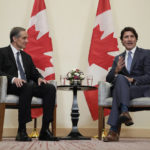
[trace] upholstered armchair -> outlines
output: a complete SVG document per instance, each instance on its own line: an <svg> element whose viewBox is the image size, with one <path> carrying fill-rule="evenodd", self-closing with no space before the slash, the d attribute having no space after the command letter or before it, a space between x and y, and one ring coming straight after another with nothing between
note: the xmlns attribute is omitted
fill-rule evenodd
<svg viewBox="0 0 150 150"><path fill-rule="evenodd" d="M8 109L17 109L19 105L18 104L19 97L14 95L7 95L7 77L5 76L0 76L0 142L2 139L3 129L4 121L5 111L6 107ZM33 97L32 99L32 103L31 108L38 108L42 107L42 100L41 98ZM56 134L56 107L55 105L54 114L54 120L52 124L52 131L55 136ZM56 81L52 80L51 82L50 80L50 84L53 84L56 88Z"/></svg>
<svg viewBox="0 0 150 150"><path fill-rule="evenodd" d="M104 108L106 108L111 109L112 105L111 89L110 91L110 89L112 85L110 83L102 81L99 82L98 91L98 97L99 113L98 128L98 132L99 140L101 140L102 136L102 132L105 127L105 123ZM131 100L130 104L129 111L133 111L146 110L150 110L150 97L139 97L141 98L136 98Z"/></svg>

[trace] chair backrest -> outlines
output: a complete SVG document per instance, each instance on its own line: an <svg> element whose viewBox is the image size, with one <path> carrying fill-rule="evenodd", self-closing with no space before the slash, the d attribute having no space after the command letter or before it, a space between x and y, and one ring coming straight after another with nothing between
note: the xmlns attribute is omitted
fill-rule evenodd
<svg viewBox="0 0 150 150"><path fill-rule="evenodd" d="M6 97L7 93L7 77L5 76L0 76L0 103L3 103Z"/></svg>
<svg viewBox="0 0 150 150"><path fill-rule="evenodd" d="M110 97L111 95L111 90L110 89L112 85L110 83L102 81L101 81L97 84L99 84L98 89L98 104L99 106L105 104L106 100L105 102L105 99Z"/></svg>
<svg viewBox="0 0 150 150"><path fill-rule="evenodd" d="M98 94L98 102L99 106L107 107L111 107L112 105L112 99L113 101L111 94L111 86L113 86L109 83L101 81L100 83L99 81ZM130 106L129 110L131 111L146 110L150 110L150 97L141 97L139 98L135 98L130 101Z"/></svg>

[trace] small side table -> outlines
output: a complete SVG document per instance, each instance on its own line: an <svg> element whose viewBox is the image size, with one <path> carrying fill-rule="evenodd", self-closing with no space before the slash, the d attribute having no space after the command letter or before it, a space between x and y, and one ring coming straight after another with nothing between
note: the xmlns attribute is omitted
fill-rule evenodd
<svg viewBox="0 0 150 150"><path fill-rule="evenodd" d="M58 88L56 89L60 90L69 91L73 91L73 101L71 113L72 129L72 130L67 137L64 137L60 139L67 140L89 140L92 139L88 137L84 137L83 134L82 136L78 129L77 125L79 120L79 110L77 100L77 91L93 90L95 90L98 88L93 86L79 85L61 85L56 87Z"/></svg>

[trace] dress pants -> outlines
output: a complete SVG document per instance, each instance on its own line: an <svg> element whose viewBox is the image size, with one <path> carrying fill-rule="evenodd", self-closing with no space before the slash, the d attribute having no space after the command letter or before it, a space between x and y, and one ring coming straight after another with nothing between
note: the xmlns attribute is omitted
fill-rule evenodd
<svg viewBox="0 0 150 150"><path fill-rule="evenodd" d="M42 83L41 86L39 86L36 84L32 82L28 82L30 83L24 83L22 87L18 88L17 88L15 84L9 84L8 86L7 93L9 94L13 94L19 96L19 107L18 118L19 124L24 124L31 121L32 120L31 115L31 104L32 98L33 96L37 97L42 98L43 102L43 122L47 122L48 123L53 121L53 113L55 104L56 90L54 86L55 85L50 84L46 84Z"/></svg>
<svg viewBox="0 0 150 150"><path fill-rule="evenodd" d="M124 75L119 74L115 79L114 84L113 90L112 93L113 100L112 105L112 107L108 121L108 124L111 126L118 126L119 122L119 116L121 112L121 110L120 105L122 104L128 106L129 106L130 100L134 98L143 97L149 97L150 95L150 85L133 85L130 83L129 82Z"/></svg>

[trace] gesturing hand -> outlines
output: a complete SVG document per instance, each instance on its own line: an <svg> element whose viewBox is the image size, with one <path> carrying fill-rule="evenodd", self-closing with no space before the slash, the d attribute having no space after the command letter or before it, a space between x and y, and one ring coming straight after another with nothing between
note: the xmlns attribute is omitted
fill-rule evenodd
<svg viewBox="0 0 150 150"><path fill-rule="evenodd" d="M134 82L134 79L129 77L125 76L130 83Z"/></svg>
<svg viewBox="0 0 150 150"><path fill-rule="evenodd" d="M119 59L115 70L115 74L116 74L121 71L124 66L125 66L125 62L123 57L121 56L119 56Z"/></svg>

